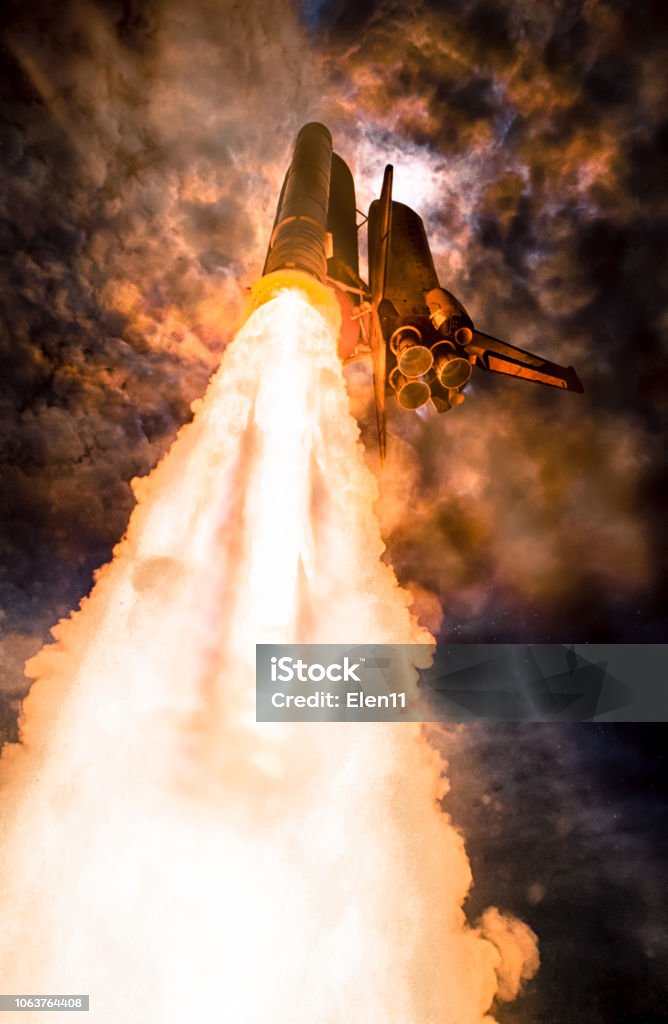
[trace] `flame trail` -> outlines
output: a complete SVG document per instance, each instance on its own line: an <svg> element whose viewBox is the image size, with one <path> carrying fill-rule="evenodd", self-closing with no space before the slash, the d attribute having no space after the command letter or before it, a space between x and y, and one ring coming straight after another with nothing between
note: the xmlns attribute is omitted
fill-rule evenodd
<svg viewBox="0 0 668 1024"><path fill-rule="evenodd" d="M442 766L415 724L256 724L253 717L255 642L425 642L392 571L380 561L382 542L372 508L376 487L364 464L338 360L334 330L300 292L283 292L254 313L228 350L195 415L155 472L135 484L138 503L127 534L79 611L54 629L55 640L28 664L35 682L24 706L21 744L6 748L3 760L3 941L0 992L90 992L93 1022L233 1022L237 1024L481 1024L496 994L509 999L538 965L534 937L526 926L490 910L477 930L467 926L461 906L471 880L462 841L438 806ZM37 1016L24 1011L11 1017L26 1023Z"/></svg>

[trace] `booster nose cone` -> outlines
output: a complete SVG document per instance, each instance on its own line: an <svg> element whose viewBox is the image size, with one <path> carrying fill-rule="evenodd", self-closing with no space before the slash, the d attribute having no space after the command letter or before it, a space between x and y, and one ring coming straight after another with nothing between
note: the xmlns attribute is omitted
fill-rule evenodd
<svg viewBox="0 0 668 1024"><path fill-rule="evenodd" d="M396 394L398 403L403 409L414 411L427 403L432 395L428 383L423 380L405 377L397 367L392 371L389 381Z"/></svg>
<svg viewBox="0 0 668 1024"><path fill-rule="evenodd" d="M396 329L390 339L390 349L396 354L398 368L404 376L412 378L419 377L429 372L433 364L433 357L429 348L423 345L421 332L415 327L411 325L405 325Z"/></svg>
<svg viewBox="0 0 668 1024"><path fill-rule="evenodd" d="M441 343L435 347L433 352L437 376L441 385L448 389L457 389L467 385L472 373L472 365L466 357L458 355L450 343Z"/></svg>

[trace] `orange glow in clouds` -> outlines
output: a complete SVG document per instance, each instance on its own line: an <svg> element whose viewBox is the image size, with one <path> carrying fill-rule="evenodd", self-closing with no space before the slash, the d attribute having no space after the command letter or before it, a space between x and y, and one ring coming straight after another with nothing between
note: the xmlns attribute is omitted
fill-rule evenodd
<svg viewBox="0 0 668 1024"><path fill-rule="evenodd" d="M231 1022L245 1024L482 1024L496 995L511 999L538 965L535 937L525 925L490 909L476 928L468 925L461 907L472 878L462 841L437 803L444 790L442 765L416 724L256 724L254 720L254 646L256 642L424 642L429 636L417 625L392 570L380 561L383 547L374 511L376 483L365 466L336 353L336 329L303 292L282 290L255 311L229 347L190 423L151 476L134 484L138 501L126 536L79 611L54 629L55 641L28 664L35 682L24 706L21 744L7 748L3 759L2 944L0 992L91 993L91 1022ZM42 1019L22 1010L20 1022Z"/></svg>

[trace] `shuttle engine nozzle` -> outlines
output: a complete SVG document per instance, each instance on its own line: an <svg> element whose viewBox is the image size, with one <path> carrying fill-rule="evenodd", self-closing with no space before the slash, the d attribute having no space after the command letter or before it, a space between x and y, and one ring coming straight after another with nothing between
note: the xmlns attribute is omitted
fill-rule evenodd
<svg viewBox="0 0 668 1024"><path fill-rule="evenodd" d="M395 330L390 339L390 349L396 355L398 368L403 375L410 378L420 377L429 372L433 364L433 358L431 350L422 344L422 335L419 329L412 325L402 325Z"/></svg>
<svg viewBox="0 0 668 1024"><path fill-rule="evenodd" d="M390 373L389 382L396 394L398 404L403 408L411 411L420 408L428 402L431 396L431 391L429 385L426 381L405 376L397 366Z"/></svg>
<svg viewBox="0 0 668 1024"><path fill-rule="evenodd" d="M433 355L437 377L441 385L448 389L458 389L465 386L471 377L472 367L469 359L458 354L452 344L447 342L441 342L433 348Z"/></svg>

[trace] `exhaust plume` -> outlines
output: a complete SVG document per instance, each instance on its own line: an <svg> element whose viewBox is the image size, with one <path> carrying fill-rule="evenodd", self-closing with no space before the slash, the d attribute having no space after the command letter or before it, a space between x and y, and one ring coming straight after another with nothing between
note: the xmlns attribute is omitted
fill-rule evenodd
<svg viewBox="0 0 668 1024"><path fill-rule="evenodd" d="M280 293L253 314L228 349L193 417L151 476L133 484L138 501L128 532L80 610L53 630L55 640L27 664L34 683L23 709L21 743L6 747L2 767L3 947L0 986L4 992L89 992L93 1021L105 1023L229 1019L237 1022L407 1024L488 1024L494 998L512 998L538 965L535 936L527 926L489 909L478 928L467 924L462 905L472 881L462 839L440 808L443 764L415 724L256 725L253 707L255 642L425 642L430 636L411 616L408 596L381 557L383 547L373 509L376 486L364 463L338 360L335 330L298 291ZM21 1010L23 1024L36 1015Z"/></svg>

